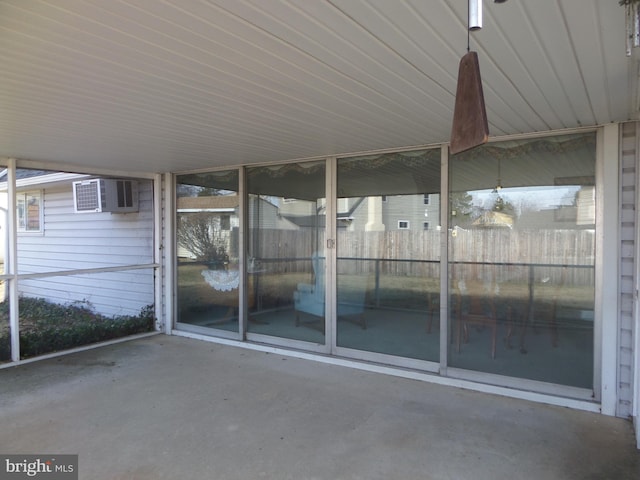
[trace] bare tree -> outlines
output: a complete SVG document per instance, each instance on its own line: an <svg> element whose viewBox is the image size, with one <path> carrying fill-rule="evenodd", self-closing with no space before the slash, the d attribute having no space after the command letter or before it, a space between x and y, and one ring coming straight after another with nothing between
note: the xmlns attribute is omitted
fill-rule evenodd
<svg viewBox="0 0 640 480"><path fill-rule="evenodd" d="M178 218L177 239L178 244L192 254L196 260L206 262L212 265L217 265L222 266L228 262L227 244L228 240L227 235L221 227L222 218L206 212L180 214Z"/></svg>

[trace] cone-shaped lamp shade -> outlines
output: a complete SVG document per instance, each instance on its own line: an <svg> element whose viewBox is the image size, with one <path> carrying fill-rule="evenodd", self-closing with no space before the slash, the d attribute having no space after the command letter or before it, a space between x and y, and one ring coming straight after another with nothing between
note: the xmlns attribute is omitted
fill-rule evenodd
<svg viewBox="0 0 640 480"><path fill-rule="evenodd" d="M478 59L476 52L468 52L460 61L452 129L450 143L450 150L453 155L488 142L489 132Z"/></svg>

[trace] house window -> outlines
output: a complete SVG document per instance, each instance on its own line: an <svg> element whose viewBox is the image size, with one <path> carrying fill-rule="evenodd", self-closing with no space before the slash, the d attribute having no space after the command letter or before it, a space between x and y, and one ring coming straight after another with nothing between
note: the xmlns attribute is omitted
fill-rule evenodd
<svg viewBox="0 0 640 480"><path fill-rule="evenodd" d="M223 230L227 231L231 230L231 217L228 215L222 215L220 218L220 229Z"/></svg>
<svg viewBox="0 0 640 480"><path fill-rule="evenodd" d="M423 230L427 231L428 229L429 231L429 222L423 222Z"/></svg>
<svg viewBox="0 0 640 480"><path fill-rule="evenodd" d="M399 220L398 223L398 229L409 229L410 226L409 221L403 220Z"/></svg>
<svg viewBox="0 0 640 480"><path fill-rule="evenodd" d="M19 192L16 197L18 232L40 232L42 223L41 192L38 191L34 192Z"/></svg>
<svg viewBox="0 0 640 480"><path fill-rule="evenodd" d="M429 200L430 195L428 194L424 194L423 200L423 204L425 205L429 205L430 201Z"/></svg>

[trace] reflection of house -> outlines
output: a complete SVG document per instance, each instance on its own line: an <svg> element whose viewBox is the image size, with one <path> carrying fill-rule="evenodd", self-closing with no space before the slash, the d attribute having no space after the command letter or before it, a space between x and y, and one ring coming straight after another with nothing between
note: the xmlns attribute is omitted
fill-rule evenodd
<svg viewBox="0 0 640 480"><path fill-rule="evenodd" d="M437 229L440 224L440 208L439 195L433 194L419 195L385 195L378 197L369 197L357 199L340 199L338 217L340 220L340 211L348 211L346 218L340 223L349 229L354 230L364 229L389 231L394 230L428 230ZM345 210L340 210L341 206Z"/></svg>
<svg viewBox="0 0 640 480"><path fill-rule="evenodd" d="M284 206L292 204L287 202L286 199L280 199L268 196L252 196L249 201L253 202L252 215L249 219L249 224L253 229L254 227L293 230L298 228L297 224L290 218L283 214Z"/></svg>
<svg viewBox="0 0 640 480"><path fill-rule="evenodd" d="M22 274L64 271L71 273L75 270L153 263L153 215L152 184L148 181L138 181L139 201L139 212L122 214L106 212L75 213L72 182L89 176L61 172L21 169L16 174L17 203L17 270ZM138 314L142 308L154 302L153 283L148 280L150 274L143 270L98 273L82 277L72 274L40 279L23 279L18 282L19 295L45 298L58 303L89 302L98 313L110 315ZM0 192L6 195L6 175L0 178ZM7 232L6 224L0 225L0 232Z"/></svg>
<svg viewBox="0 0 640 480"><path fill-rule="evenodd" d="M338 199L337 227L352 230L365 229L368 224L370 229L381 230L428 230L437 229L440 225L440 206L439 195L433 194L421 195L396 195L369 197L343 198ZM298 225L314 226L317 221L324 222L325 207L323 203L318 209L318 215L311 211L308 202L284 199L281 209L281 214Z"/></svg>
<svg viewBox="0 0 640 480"><path fill-rule="evenodd" d="M575 207L569 206L560 206L553 209L546 209L531 211L524 211L518 218L514 228L523 229L549 229L553 228L558 229L594 229L594 223L581 224L577 222L577 212Z"/></svg>
<svg viewBox="0 0 640 480"><path fill-rule="evenodd" d="M595 229L595 191L594 187L586 186L577 191L574 204L568 205L558 205L553 208L539 209L526 209L520 214L514 228L527 229L548 229L552 228L561 229Z"/></svg>

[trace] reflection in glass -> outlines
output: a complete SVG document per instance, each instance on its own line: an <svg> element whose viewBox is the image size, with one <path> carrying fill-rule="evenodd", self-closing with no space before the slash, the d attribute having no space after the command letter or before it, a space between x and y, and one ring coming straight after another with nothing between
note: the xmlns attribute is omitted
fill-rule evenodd
<svg viewBox="0 0 640 480"><path fill-rule="evenodd" d="M337 346L424 360L439 361L439 328L440 188L440 149L369 156L339 160L338 164L337 263Z"/></svg>
<svg viewBox="0 0 640 480"><path fill-rule="evenodd" d="M152 268L126 271L52 277L44 279L26 279L18 281L21 294L19 301L20 354L23 359L129 335L151 331L155 328L154 299L154 273ZM2 317L9 310L2 304Z"/></svg>
<svg viewBox="0 0 640 480"><path fill-rule="evenodd" d="M583 134L490 144L452 157L450 161L450 217L449 256L451 327L450 365L472 370L585 388L593 388L595 224L595 134Z"/></svg>
<svg viewBox="0 0 640 480"><path fill-rule="evenodd" d="M176 228L178 257L177 274L177 288L178 322L198 326L239 332L238 316L240 275L239 266L239 215L238 170L225 171L177 176L177 219Z"/></svg>
<svg viewBox="0 0 640 480"><path fill-rule="evenodd" d="M319 162L297 163L247 169L247 186L249 194L248 280L249 286L248 299L250 312L248 326L249 332L321 344L325 344L325 297L326 267L324 247L326 211L325 192L325 161Z"/></svg>

